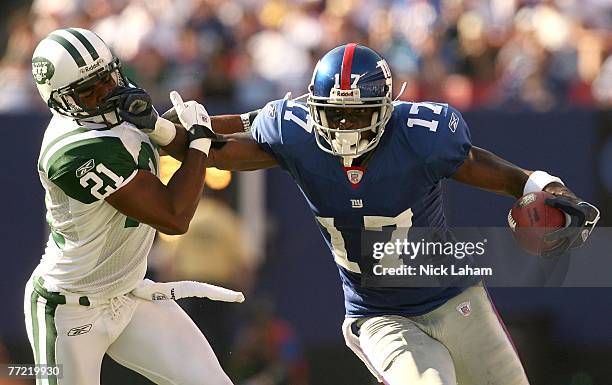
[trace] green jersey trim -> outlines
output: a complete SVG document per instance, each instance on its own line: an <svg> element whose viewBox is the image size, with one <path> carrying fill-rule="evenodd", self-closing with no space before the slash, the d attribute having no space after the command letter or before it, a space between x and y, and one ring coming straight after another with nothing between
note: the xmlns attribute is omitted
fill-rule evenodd
<svg viewBox="0 0 612 385"><path fill-rule="evenodd" d="M55 138L48 143L41 152L39 159L38 166L39 171L44 171L42 164L42 160L44 159L48 152L55 144L64 139L71 136L90 131L86 128L82 127L79 127L74 130L68 132Z"/></svg>
<svg viewBox="0 0 612 385"><path fill-rule="evenodd" d="M132 156L125 147L120 138L114 137L95 137L68 144L53 153L48 162L47 177L55 184L68 196L81 202L87 204L102 200L129 181L138 168Z"/></svg>
<svg viewBox="0 0 612 385"><path fill-rule="evenodd" d="M150 144L146 142L142 142L141 147L138 158L138 165L140 169L149 170L150 169L149 164L149 159L153 165L154 169L150 170L153 173L155 174L158 170L159 171L155 152L153 148Z"/></svg>
<svg viewBox="0 0 612 385"><path fill-rule="evenodd" d="M62 135L49 143L44 151L44 155L41 155L40 162L40 167L41 171L48 172L50 160L55 154L66 146L70 144L88 139L108 137L119 139L116 133L109 131L99 131L91 130L81 127Z"/></svg>

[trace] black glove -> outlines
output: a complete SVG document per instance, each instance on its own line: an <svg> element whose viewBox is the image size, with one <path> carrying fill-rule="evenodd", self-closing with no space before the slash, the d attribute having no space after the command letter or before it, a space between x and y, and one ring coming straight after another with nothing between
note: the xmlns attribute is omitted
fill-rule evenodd
<svg viewBox="0 0 612 385"><path fill-rule="evenodd" d="M144 132L149 133L154 130L159 115L153 106L151 98L146 91L140 88L124 87L118 86L107 96L107 100L115 100L120 117L124 120L132 124Z"/></svg>
<svg viewBox="0 0 612 385"><path fill-rule="evenodd" d="M174 107L171 107L171 108L164 112L161 116L161 117L166 119L179 126L183 126L182 125L179 118L177 113Z"/></svg>
<svg viewBox="0 0 612 385"><path fill-rule="evenodd" d="M590 203L571 195L563 194L546 199L545 203L550 206L557 208L569 216L569 223L564 227L547 234L544 239L547 241L562 241L558 246L550 250L543 252L542 256L548 258L557 257L567 252L572 249L582 246L586 241L592 232L600 217L600 213L598 209Z"/></svg>
<svg viewBox="0 0 612 385"><path fill-rule="evenodd" d="M218 139L217 135L209 128L203 125L193 124L187 131L188 138L190 142L197 139L207 138L213 140L213 141Z"/></svg>

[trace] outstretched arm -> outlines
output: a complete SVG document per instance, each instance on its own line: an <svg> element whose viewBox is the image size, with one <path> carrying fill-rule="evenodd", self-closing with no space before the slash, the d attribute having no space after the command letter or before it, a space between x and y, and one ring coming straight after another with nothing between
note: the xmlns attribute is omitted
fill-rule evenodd
<svg viewBox="0 0 612 385"><path fill-rule="evenodd" d="M225 135L220 135L220 139L224 141L223 147L216 149L211 149L206 165L226 170L239 171L249 171L274 167L278 164L273 157L262 149L260 145L251 137L249 133L240 133Z"/></svg>
<svg viewBox="0 0 612 385"><path fill-rule="evenodd" d="M182 161L187 151L187 136L184 128L177 120L173 110L172 109L163 114L163 116L171 120L174 124L176 131L176 135L170 143L162 147L162 150L167 154L180 161ZM219 134L220 137L227 134L244 133L244 128L240 115L219 115L211 117L212 128L215 133Z"/></svg>
<svg viewBox="0 0 612 385"><path fill-rule="evenodd" d="M240 115L220 115L211 117L213 131L217 134L218 140L212 146L205 166L235 171L249 171L277 166L276 160L262 149L249 133L244 132L244 123ZM187 144L186 134L182 125L175 123L176 135L173 141L162 149L177 160L182 160L185 155ZM163 114L173 120L170 114L172 110Z"/></svg>

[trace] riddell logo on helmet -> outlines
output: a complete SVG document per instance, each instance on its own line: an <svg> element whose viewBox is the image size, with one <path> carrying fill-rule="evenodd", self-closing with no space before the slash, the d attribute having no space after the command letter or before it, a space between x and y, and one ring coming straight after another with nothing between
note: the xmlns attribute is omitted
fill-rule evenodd
<svg viewBox="0 0 612 385"><path fill-rule="evenodd" d="M345 101L350 100L348 101L353 101L357 102L360 97L360 89L356 88L345 90L338 88L333 88L330 93L330 97L333 101L335 99Z"/></svg>
<svg viewBox="0 0 612 385"><path fill-rule="evenodd" d="M85 67L80 68L81 75L82 74L84 74L100 67L102 66L103 60L102 58L101 58L97 60L97 61L90 65Z"/></svg>

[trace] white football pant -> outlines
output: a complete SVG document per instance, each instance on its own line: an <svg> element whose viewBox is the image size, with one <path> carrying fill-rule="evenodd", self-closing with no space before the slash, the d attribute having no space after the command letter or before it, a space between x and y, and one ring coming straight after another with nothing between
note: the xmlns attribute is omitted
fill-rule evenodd
<svg viewBox="0 0 612 385"><path fill-rule="evenodd" d="M31 279L26 286L24 305L26 328L37 364L63 364L63 378L58 380L54 378L37 380L37 385L99 385L102 359L105 353L118 363L141 374L157 384L172 385L232 385L231 381L222 369L208 341L186 313L173 301L148 301L129 294L113 298L107 302L90 306L53 304L34 291Z"/></svg>

